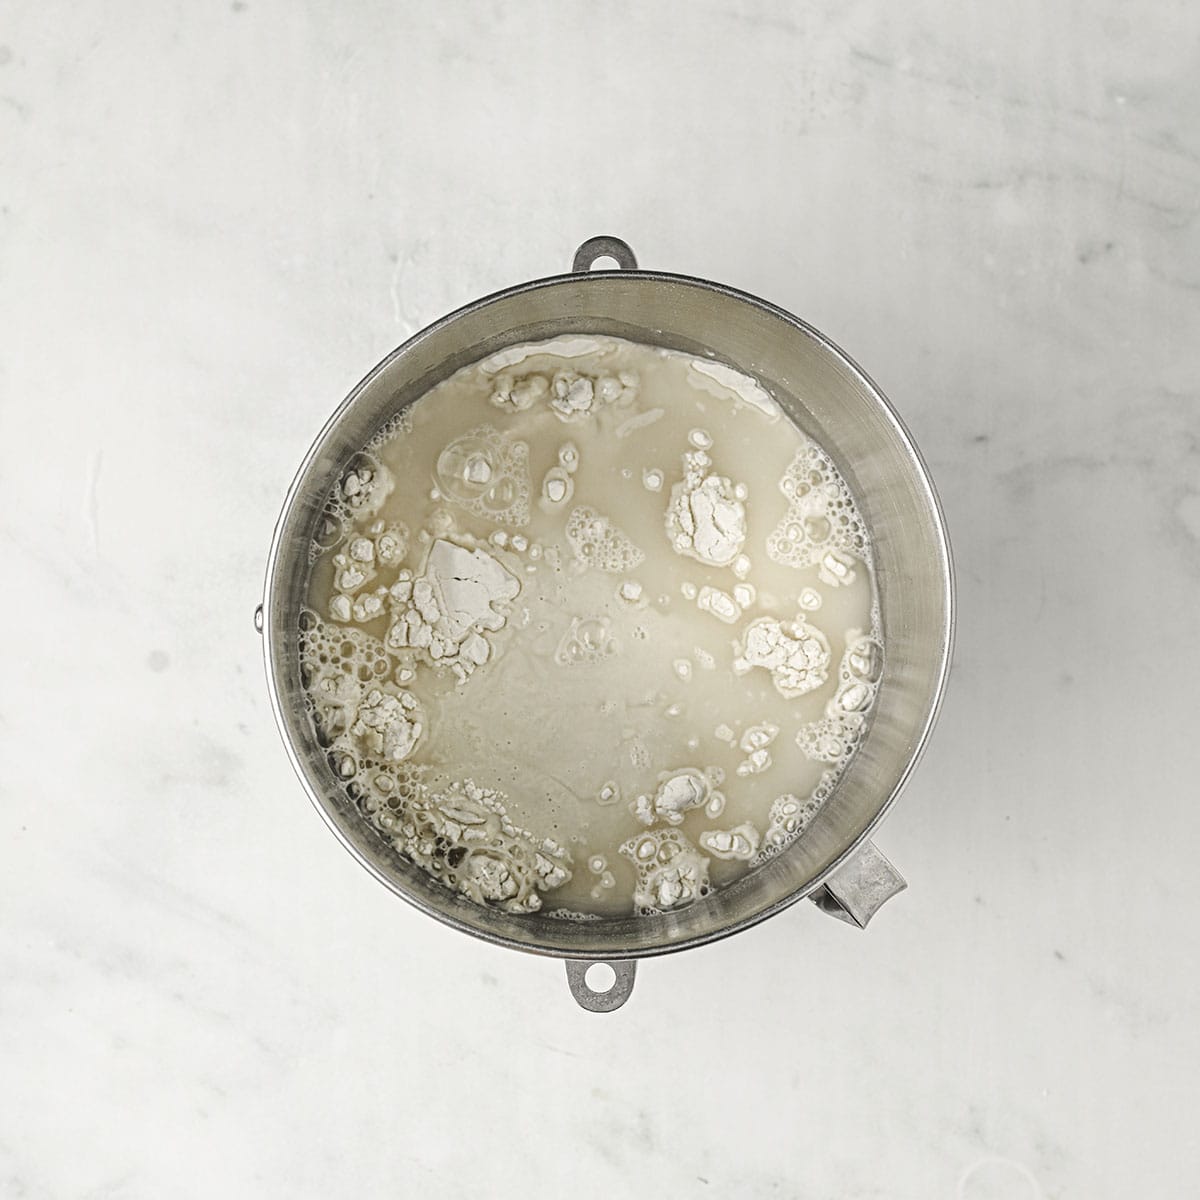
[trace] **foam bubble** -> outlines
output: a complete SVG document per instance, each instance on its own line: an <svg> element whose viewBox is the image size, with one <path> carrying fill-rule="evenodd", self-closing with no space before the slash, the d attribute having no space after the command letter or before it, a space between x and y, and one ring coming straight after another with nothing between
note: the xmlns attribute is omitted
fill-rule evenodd
<svg viewBox="0 0 1200 1200"><path fill-rule="evenodd" d="M841 774L836 770L827 770L822 775L817 785L809 796L803 800L791 793L781 795L772 803L761 849L751 862L752 866L760 865L783 850L800 836L807 828L833 791Z"/></svg>
<svg viewBox="0 0 1200 1200"><path fill-rule="evenodd" d="M857 748L864 725L864 717L858 712L832 712L817 721L802 725L796 736L796 743L809 759L843 767Z"/></svg>
<svg viewBox="0 0 1200 1200"><path fill-rule="evenodd" d="M824 717L801 726L796 735L797 744L807 757L843 769L858 747L866 728L866 715L874 700L883 667L883 648L877 639L852 628L846 634L846 643L838 671L838 687L833 698L826 704Z"/></svg>
<svg viewBox="0 0 1200 1200"><path fill-rule="evenodd" d="M579 922L599 921L603 918L597 913L583 912L562 907L546 911L542 914L551 919Z"/></svg>
<svg viewBox="0 0 1200 1200"><path fill-rule="evenodd" d="M436 462L435 475L441 493L451 502L476 516L520 528L529 522L531 484L528 465L528 447L525 442L503 438L492 426L484 425L456 438L443 449Z"/></svg>
<svg viewBox="0 0 1200 1200"><path fill-rule="evenodd" d="M395 413L382 424L367 444L367 450L372 451L379 451L398 437L411 432L412 426L411 404Z"/></svg>
<svg viewBox="0 0 1200 1200"><path fill-rule="evenodd" d="M635 568L644 561L645 555L627 535L610 522L608 518L587 506L578 506L571 511L565 529L565 536L577 561L606 573L623 574Z"/></svg>
<svg viewBox="0 0 1200 1200"><path fill-rule="evenodd" d="M320 678L344 675L360 683L366 683L387 677L391 670L391 663L385 647L379 639L352 627L338 627L327 623L312 609L305 608L301 612L299 622L300 662L302 681L310 691Z"/></svg>
<svg viewBox="0 0 1200 1200"><path fill-rule="evenodd" d="M767 552L775 562L799 569L822 563L822 580L835 585L852 581L851 563L856 559L870 564L870 546L866 528L848 487L827 453L811 440L802 436L802 443L778 485L788 502L788 510L767 540Z"/></svg>
<svg viewBox="0 0 1200 1200"><path fill-rule="evenodd" d="M612 656L617 650L617 643L611 632L611 621L607 616L587 617L571 617L570 625L560 641L553 659L558 665L567 667L594 664Z"/></svg>
<svg viewBox="0 0 1200 1200"><path fill-rule="evenodd" d="M621 844L620 853L632 862L637 873L637 885L634 892L634 902L644 914L673 910L692 903L709 893L708 861L677 829L659 829L636 836Z"/></svg>

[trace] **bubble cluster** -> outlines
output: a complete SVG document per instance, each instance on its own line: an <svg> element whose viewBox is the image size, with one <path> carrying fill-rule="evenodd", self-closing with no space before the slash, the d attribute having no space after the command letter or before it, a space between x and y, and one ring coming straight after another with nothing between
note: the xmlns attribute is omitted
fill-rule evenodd
<svg viewBox="0 0 1200 1200"><path fill-rule="evenodd" d="M541 895L561 886L571 878L571 856L560 844L517 827L508 817L503 794L465 780L435 791L426 784L427 767L405 762L382 763L367 756L356 762L352 771L339 767L347 758L332 753L331 764L360 810L394 848L436 880L477 903L517 913L538 911L542 904Z"/></svg>
<svg viewBox="0 0 1200 1200"><path fill-rule="evenodd" d="M394 488L394 478L373 454L362 451L353 455L338 481L333 487L325 503L309 548L309 561L313 562L323 553L337 545L354 521L370 517L377 513Z"/></svg>
<svg viewBox="0 0 1200 1200"><path fill-rule="evenodd" d="M387 678L393 667L385 647L379 639L357 629L338 627L326 622L313 609L303 608L298 621L301 679L306 690L311 691L323 677L335 680L341 676L363 684L377 682Z"/></svg>
<svg viewBox="0 0 1200 1200"><path fill-rule="evenodd" d="M828 570L836 576L837 564L844 564L844 555L870 564L870 547L866 527L848 487L826 452L810 439L802 437L802 443L780 482L779 488L788 500L788 511L766 541L768 554L776 563L802 569L819 563L834 551ZM830 583L824 572L821 578Z"/></svg>
<svg viewBox="0 0 1200 1200"><path fill-rule="evenodd" d="M409 761L398 763L384 763L365 757L358 765L354 779L346 785L346 790L359 808L380 831L389 835L397 827L402 809L423 793L424 785L423 780L429 768Z"/></svg>
<svg viewBox="0 0 1200 1200"><path fill-rule="evenodd" d="M491 521L517 527L525 526L529 523L531 483L528 462L528 445L523 441L507 439L488 424L462 435L446 445L437 459L435 476L440 492L452 503L468 512Z"/></svg>
<svg viewBox="0 0 1200 1200"><path fill-rule="evenodd" d="M883 648L877 637L851 629L846 635L846 646L839 666L837 691L827 704L822 719L802 725L796 734L796 743L809 759L827 763L843 769L857 748L865 729L867 713L873 703L883 668Z"/></svg>
<svg viewBox="0 0 1200 1200"><path fill-rule="evenodd" d="M796 735L796 743L809 759L843 767L856 750L864 725L864 717L858 713L831 713L827 711L826 715L816 721L801 726Z"/></svg>
<svg viewBox="0 0 1200 1200"><path fill-rule="evenodd" d="M594 664L612 656L617 651L617 644L611 633L611 621L607 616L581 617L572 617L569 627L559 642L553 659L558 665L567 667Z"/></svg>
<svg viewBox="0 0 1200 1200"><path fill-rule="evenodd" d="M406 406L393 414L383 423L367 443L367 450L376 452L382 449L390 442L399 436L410 433L412 429L412 417L411 406Z"/></svg>
<svg viewBox="0 0 1200 1200"><path fill-rule="evenodd" d="M494 906L511 913L535 912L542 907L541 894L561 886L571 878L571 855L550 838L540 838L514 825L508 818L502 794L465 780L434 794L424 787L398 813L390 832L393 846L438 881L479 904Z"/></svg>
<svg viewBox="0 0 1200 1200"><path fill-rule="evenodd" d="M575 910L561 907L551 910L546 910L542 915L552 919L577 922L598 921L603 918L597 913L582 912Z"/></svg>
<svg viewBox="0 0 1200 1200"><path fill-rule="evenodd" d="M577 561L606 573L623 574L637 567L644 561L645 555L626 534L611 523L609 519L587 506L578 506L571 511L566 524L565 536Z"/></svg>
<svg viewBox="0 0 1200 1200"><path fill-rule="evenodd" d="M778 853L800 836L809 825L835 787L839 774L835 771L826 771L810 796L803 800L790 793L779 796L771 805L761 851L752 861L756 865Z"/></svg>
<svg viewBox="0 0 1200 1200"><path fill-rule="evenodd" d="M633 864L637 874L634 901L641 915L649 915L685 906L707 895L711 889L708 874L708 861L676 828L652 830L629 839L620 845L619 852Z"/></svg>
<svg viewBox="0 0 1200 1200"><path fill-rule="evenodd" d="M392 765L410 757L426 729L421 705L413 693L390 682L392 664L381 641L354 628L340 628L326 623L313 611L305 608L300 615L300 671L307 702L319 743L324 747L333 772L344 782L355 781L367 764Z"/></svg>

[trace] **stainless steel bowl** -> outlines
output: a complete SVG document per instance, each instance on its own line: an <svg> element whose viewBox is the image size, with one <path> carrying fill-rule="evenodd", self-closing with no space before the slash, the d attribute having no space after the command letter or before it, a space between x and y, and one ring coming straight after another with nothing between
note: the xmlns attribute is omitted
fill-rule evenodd
<svg viewBox="0 0 1200 1200"><path fill-rule="evenodd" d="M953 636L953 575L946 529L930 477L908 432L881 392L847 356L816 330L772 304L722 285L684 276L639 270L630 247L614 238L594 238L579 248L572 273L526 283L479 300L437 321L394 351L355 388L322 429L294 479L275 530L257 624L263 636L271 703L294 770L329 827L364 867L399 896L457 930L515 949L563 958L575 1000L593 1011L610 1011L625 1001L632 987L637 959L702 945L746 928L805 897L860 926L905 883L867 839L908 779L930 734L946 683ZM314 736L302 700L296 632L307 572L307 549L329 489L384 419L460 368L506 346L576 332L607 334L724 360L762 380L792 418L827 448L850 484L873 537L886 662L868 733L833 794L798 841L766 864L693 906L663 915L577 922L539 915L513 915L474 904L437 883L394 851L357 811L335 778ZM612 964L617 980L605 993L591 989L583 977L593 961ZM618 270L589 270L605 255L618 261Z"/></svg>

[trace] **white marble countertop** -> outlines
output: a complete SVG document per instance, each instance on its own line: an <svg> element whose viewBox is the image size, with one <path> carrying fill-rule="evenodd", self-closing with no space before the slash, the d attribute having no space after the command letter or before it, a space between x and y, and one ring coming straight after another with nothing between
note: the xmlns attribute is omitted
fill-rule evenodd
<svg viewBox="0 0 1200 1200"><path fill-rule="evenodd" d="M1200 973L1195 966L1200 546L1200 21L1193 6L907 4L284 4L274 0L71 5L17 0L0 17L0 506L8 651L0 685L0 1197L601 1197L644 1195L871 1200L1192 1197L1199 1174ZM632 1003L607 1019L574 1007L559 964L498 950L450 932L394 899L336 846L292 776L270 716L252 615L274 518L302 453L337 401L374 362L421 325L483 292L565 268L575 244L599 231L627 237L647 265L715 278L766 296L822 328L868 368L909 422L939 484L958 554L960 633L951 693L929 754L876 840L911 882L863 934L802 906L718 946L644 964Z"/></svg>

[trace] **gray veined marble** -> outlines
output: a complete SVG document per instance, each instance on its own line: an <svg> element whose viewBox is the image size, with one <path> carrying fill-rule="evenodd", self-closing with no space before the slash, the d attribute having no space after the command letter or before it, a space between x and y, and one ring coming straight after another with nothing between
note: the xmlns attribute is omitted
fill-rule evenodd
<svg viewBox="0 0 1200 1200"><path fill-rule="evenodd" d="M474 1196L649 1194L904 1200L1018 1200L1191 1195L1196 1177L1200 1008L1195 943L1200 552L1200 17L1190 6L889 4L780 3L487 5L83 4L13 2L0 22L0 505L8 647L0 681L0 1197ZM645 265L718 279L776 301L827 332L875 376L910 425L938 483L957 553L958 660L936 740L878 843L911 884L861 932L798 909L704 952L662 959L639 980L635 1001L603 1021L579 1011L562 988L562 966L474 944L398 904L339 852L297 788L270 721L251 613L279 500L312 432L367 367L426 321L491 290L559 269L581 238L601 228L626 236Z"/></svg>

